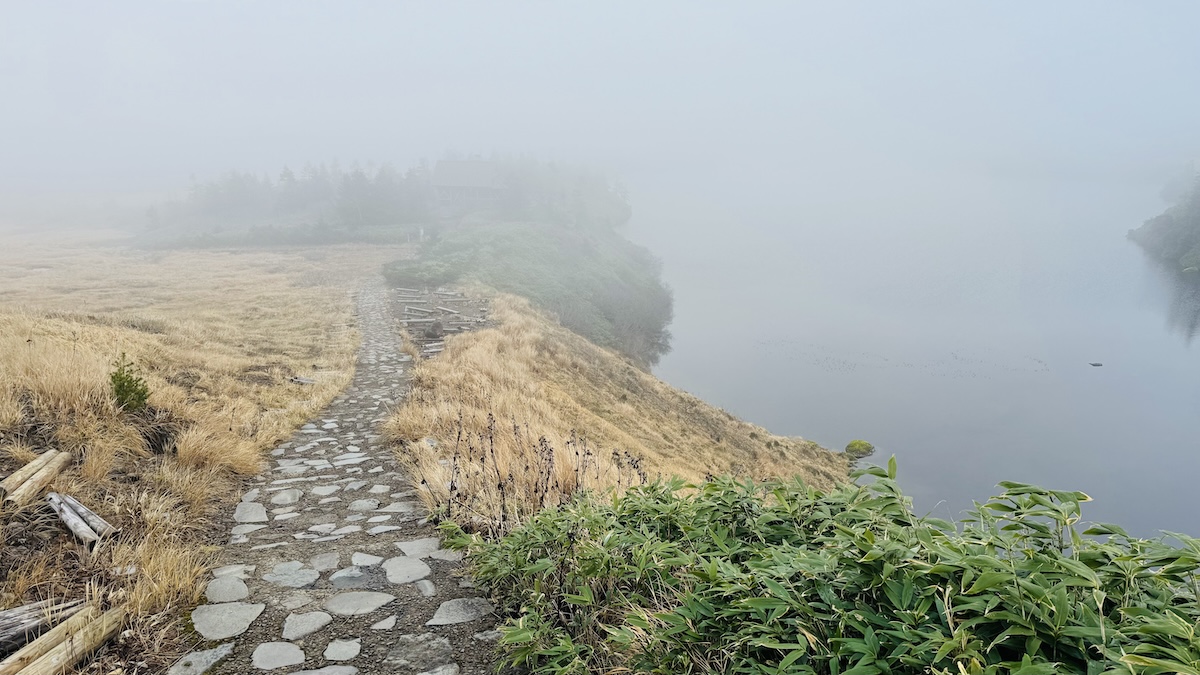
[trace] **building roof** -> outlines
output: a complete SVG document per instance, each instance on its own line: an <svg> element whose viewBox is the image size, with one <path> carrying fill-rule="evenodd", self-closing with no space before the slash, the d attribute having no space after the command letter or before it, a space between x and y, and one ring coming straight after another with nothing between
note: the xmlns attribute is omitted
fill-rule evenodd
<svg viewBox="0 0 1200 675"><path fill-rule="evenodd" d="M461 187L494 188L500 187L499 174L496 165L489 161L475 160L439 160L434 167L432 183L436 186L443 187Z"/></svg>

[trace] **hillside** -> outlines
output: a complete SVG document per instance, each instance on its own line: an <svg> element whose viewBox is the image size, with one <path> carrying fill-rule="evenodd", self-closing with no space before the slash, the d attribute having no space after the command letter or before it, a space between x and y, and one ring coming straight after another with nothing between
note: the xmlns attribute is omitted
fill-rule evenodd
<svg viewBox="0 0 1200 675"><path fill-rule="evenodd" d="M576 488L634 484L660 476L676 475L693 480L721 474L758 478L799 475L816 486L829 487L847 477L846 459L805 440L775 436L664 383L612 351L594 345L513 295L495 297L492 328L448 339L444 353L415 367L409 397L384 428L403 447L398 453L425 479L422 487L429 506L445 509L452 497L446 485L456 482L454 498L479 514L516 519L568 497ZM505 496L495 489L497 471L510 482ZM507 514L497 504L508 501Z"/></svg>

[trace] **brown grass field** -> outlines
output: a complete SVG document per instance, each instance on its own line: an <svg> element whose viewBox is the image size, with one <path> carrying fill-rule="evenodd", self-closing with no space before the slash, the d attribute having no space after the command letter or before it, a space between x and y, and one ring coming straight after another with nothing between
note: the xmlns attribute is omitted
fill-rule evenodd
<svg viewBox="0 0 1200 675"><path fill-rule="evenodd" d="M519 298L501 294L493 300L493 327L447 339L445 352L414 367L411 395L385 426L400 458L412 468L428 507L449 512L458 520L474 521L481 530L502 531L545 506L561 502L579 488L619 487L670 475L700 481L707 475L729 474L750 478L799 475L814 486L825 487L846 479L848 468L844 457L802 439L775 436L664 383L613 352L598 347L566 329Z"/></svg>
<svg viewBox="0 0 1200 675"><path fill-rule="evenodd" d="M0 609L50 597L91 597L108 606L127 602L135 615L126 631L80 673L159 672L190 645L182 614L196 603L225 529L224 512L239 492L240 479L258 471L264 453L325 405L351 378L358 337L352 323L350 289L385 262L406 254L403 249L383 247L330 247L319 250L147 252L124 248L108 234L55 233L51 235L0 233L6 251L0 263L0 478L49 447L71 452L76 461L51 488L74 496L122 529L119 536L90 551L73 541L41 500L18 511L0 514ZM107 381L114 361L124 352L138 366L151 392L146 412L124 413L115 404ZM292 384L292 375L313 378L314 385Z"/></svg>

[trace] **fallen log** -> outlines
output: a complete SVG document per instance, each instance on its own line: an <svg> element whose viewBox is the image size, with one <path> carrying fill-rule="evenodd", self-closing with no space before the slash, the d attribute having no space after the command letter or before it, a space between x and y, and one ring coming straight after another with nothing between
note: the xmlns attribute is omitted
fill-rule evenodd
<svg viewBox="0 0 1200 675"><path fill-rule="evenodd" d="M3 504L6 506L21 507L37 498L73 460L71 454L63 452L56 455L32 476L4 497Z"/></svg>
<svg viewBox="0 0 1200 675"><path fill-rule="evenodd" d="M112 609L83 626L18 673L18 675L60 675L86 656L97 650L118 632L126 619L126 612L123 606Z"/></svg>
<svg viewBox="0 0 1200 675"><path fill-rule="evenodd" d="M72 510L82 518L94 532L102 538L115 534L119 532L118 528L109 523L93 511L85 506L75 498L66 494L60 494L61 498L70 506Z"/></svg>
<svg viewBox="0 0 1200 675"><path fill-rule="evenodd" d="M453 314L461 314L458 310L442 306L435 306L436 309Z"/></svg>
<svg viewBox="0 0 1200 675"><path fill-rule="evenodd" d="M60 602L56 600L45 600L0 612L0 652L6 652L25 645L47 625L73 613L81 606L82 601Z"/></svg>
<svg viewBox="0 0 1200 675"><path fill-rule="evenodd" d="M76 633L100 615L99 611L93 604L88 604L76 609L74 615L60 624L23 647L0 662L0 675L18 675L24 667L34 662L60 644L71 635Z"/></svg>
<svg viewBox="0 0 1200 675"><path fill-rule="evenodd" d="M410 313L431 314L432 310L417 307L405 306L405 312Z"/></svg>
<svg viewBox="0 0 1200 675"><path fill-rule="evenodd" d="M88 545L98 542L100 537L70 506L65 503L61 496L54 492L47 494L47 502L75 537Z"/></svg>
<svg viewBox="0 0 1200 675"><path fill-rule="evenodd" d="M420 293L421 291L417 289L412 289L399 287L395 287L394 290L401 291L409 293Z"/></svg>
<svg viewBox="0 0 1200 675"><path fill-rule="evenodd" d="M25 482L38 471L53 459L60 452L56 450L50 449L25 465L0 482L0 500L3 500L5 496Z"/></svg>

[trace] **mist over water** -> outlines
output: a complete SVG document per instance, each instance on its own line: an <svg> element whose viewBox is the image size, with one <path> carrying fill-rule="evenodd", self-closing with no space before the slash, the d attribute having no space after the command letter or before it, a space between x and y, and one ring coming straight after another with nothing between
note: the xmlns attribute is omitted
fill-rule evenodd
<svg viewBox="0 0 1200 675"><path fill-rule="evenodd" d="M1200 401L1200 358L1191 339L1200 307L1194 292L1150 261L1122 235L1162 205L1154 189L1086 183L982 180L947 202L916 200L907 212L873 216L863 205L847 204L835 227L812 227L819 216L767 196L734 218L735 204L716 204L691 216L729 219L730 228L699 228L683 243L658 240L652 223L669 216L643 208L633 237L664 254L666 278L676 291L675 347L654 370L660 377L777 433L804 436L836 450L858 437L877 445L876 463L897 455L901 482L920 512L961 518L963 508L996 492L997 481L1010 480L1088 492L1095 500L1084 513L1088 520L1117 523L1144 535L1161 529L1197 533L1190 495L1200 464L1195 433Z"/></svg>

